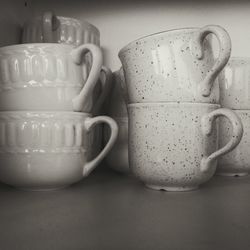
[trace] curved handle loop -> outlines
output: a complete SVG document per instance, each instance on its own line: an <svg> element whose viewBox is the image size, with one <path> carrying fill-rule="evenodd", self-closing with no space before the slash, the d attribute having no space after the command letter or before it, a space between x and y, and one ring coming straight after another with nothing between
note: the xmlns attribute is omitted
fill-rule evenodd
<svg viewBox="0 0 250 250"><path fill-rule="evenodd" d="M193 41L195 45L193 48L194 49L193 53L194 53L197 59L202 60L204 56L204 53L203 42L207 35L211 33L215 35L219 43L219 55L215 63L212 68L207 74L206 76L201 83L201 92L202 96L206 97L210 95L213 84L215 80L219 73L220 73L227 63L230 57L231 53L231 40L229 35L226 30L219 26L215 25L208 25L204 27L198 30L199 31L195 34L194 41Z"/></svg>
<svg viewBox="0 0 250 250"><path fill-rule="evenodd" d="M98 98L96 102L93 107L92 112L91 112L93 116L97 115L100 111L101 107L103 104L107 96L110 91L112 83L112 71L108 68L104 66L102 66L101 71L101 73L103 73L105 77L106 78L102 81L101 77L100 76L101 89L101 93L100 93Z"/></svg>
<svg viewBox="0 0 250 250"><path fill-rule="evenodd" d="M89 97L92 97L93 91L94 88L99 78L100 72L102 67L103 59L102 53L101 49L97 46L93 44L84 44L72 50L71 55L74 62L75 63L79 65L84 63L82 59L84 55L90 52L92 56L92 65L87 80L78 96L77 96L72 100L73 104L73 110L76 111L81 112L79 111L90 112L93 105L89 105L90 99Z"/></svg>
<svg viewBox="0 0 250 250"><path fill-rule="evenodd" d="M55 42L53 38L53 31L55 31L60 26L60 22L56 16L52 11L48 11L43 14L42 26L43 38L43 42L47 43L51 43Z"/></svg>
<svg viewBox="0 0 250 250"><path fill-rule="evenodd" d="M110 127L111 133L110 137L107 143L103 149L94 159L89 162L86 163L83 167L83 176L85 177L89 175L95 168L104 158L109 152L112 148L117 138L118 134L118 127L116 122L111 118L107 116L96 116L98 117L91 118L87 118L84 123L85 128L88 132L94 126L100 123L105 123Z"/></svg>
<svg viewBox="0 0 250 250"><path fill-rule="evenodd" d="M223 116L227 118L230 122L232 125L232 137L228 143L225 146L213 153L209 156L203 156L200 167L203 172L207 171L210 167L213 161L219 157L231 151L240 143L243 133L243 126L241 120L236 113L235 113L231 110L225 108L221 108L213 111L203 116L201 122L202 131L205 136L210 136L213 128L213 124L214 120L218 118L219 116Z"/></svg>

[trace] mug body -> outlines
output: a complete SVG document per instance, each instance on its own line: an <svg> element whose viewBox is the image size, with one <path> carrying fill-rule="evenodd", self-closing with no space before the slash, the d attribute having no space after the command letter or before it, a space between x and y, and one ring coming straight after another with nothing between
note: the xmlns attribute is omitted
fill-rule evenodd
<svg viewBox="0 0 250 250"><path fill-rule="evenodd" d="M213 175L216 169L217 161L213 161L208 171L201 171L201 162L203 157L207 156L216 151L218 146L217 121L210 136L206 136L202 133L201 124L202 117L214 110L219 108L219 105L212 104L174 103L149 103L147 104L143 103L141 104L128 104L129 120L129 166L133 174L139 178L145 185L156 190L179 191L186 191L198 188L199 185L209 180Z"/></svg>
<svg viewBox="0 0 250 250"><path fill-rule="evenodd" d="M249 174L250 170L250 156L249 152L250 146L250 110L233 110L241 119L243 125L244 131L242 139L238 146L234 150L229 153L225 155L220 157L218 161L218 167L216 172L218 175L229 176L244 176ZM230 124L226 118L221 117L219 121L219 145L222 146L226 144L228 140L232 137L232 130Z"/></svg>
<svg viewBox="0 0 250 250"><path fill-rule="evenodd" d="M28 44L9 46L0 48L0 111L23 110L56 110L73 111L72 103L72 99L79 94L84 85L87 80L90 69L90 62L85 58L81 66L73 61L71 54L73 47L69 45L53 44L40 43L42 44Z"/></svg>
<svg viewBox="0 0 250 250"><path fill-rule="evenodd" d="M68 112L21 112L0 112L0 181L12 186L23 189L38 191L58 189L74 183L82 179L83 168L85 164L88 151L91 144L87 133L84 128L84 122L90 115L86 113Z"/></svg>
<svg viewBox="0 0 250 250"><path fill-rule="evenodd" d="M77 19L66 17L58 16L57 19L59 24L56 26L58 26L53 32L53 41L50 42L58 43L67 44L75 46L78 46L82 44L91 43L100 46L100 33L98 29L93 25L85 21L81 21ZM22 39L22 43L40 43L44 42L43 31L43 24L42 17L38 17L25 23L23 28Z"/></svg>
<svg viewBox="0 0 250 250"><path fill-rule="evenodd" d="M107 156L105 161L108 166L113 169L119 172L127 174L130 173L129 167L128 156L128 118L126 117L113 117L117 124L119 129L118 132L118 137L116 142L114 146ZM107 142L110 135L110 133L109 129L105 126L104 127L103 133L104 135L104 140L105 144Z"/></svg>
<svg viewBox="0 0 250 250"><path fill-rule="evenodd" d="M129 103L167 102L193 102L218 103L219 99L219 90L218 81L215 79L210 96L206 97L202 96L201 91L201 83L213 66L215 62L211 43L211 39L205 39L203 44L204 48L203 59L198 59L193 52L193 40L194 36L199 29L195 28L188 28L186 29L178 29L155 34L141 38L127 45L118 53L123 66L128 95Z"/></svg>
<svg viewBox="0 0 250 250"><path fill-rule="evenodd" d="M220 97L220 103L222 107L230 108L237 110L241 109L243 110L250 109L250 58L232 57L229 61L227 65L224 69L219 75Z"/></svg>

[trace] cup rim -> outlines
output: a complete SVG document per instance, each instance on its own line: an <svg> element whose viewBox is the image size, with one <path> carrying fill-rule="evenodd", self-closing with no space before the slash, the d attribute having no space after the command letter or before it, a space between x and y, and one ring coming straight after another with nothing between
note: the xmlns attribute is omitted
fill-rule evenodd
<svg viewBox="0 0 250 250"><path fill-rule="evenodd" d="M185 106L195 106L210 107L214 107L221 108L221 106L220 104L206 103L200 103L182 102L153 102L151 103L134 103L128 104L128 108L139 107L145 107L149 106L150 107L163 106L167 107L168 106L180 106L178 107Z"/></svg>
<svg viewBox="0 0 250 250"><path fill-rule="evenodd" d="M182 28L174 28L169 30L165 30L158 32L157 32L147 35L137 38L137 39L130 42L121 49L120 50L118 53L119 58L123 52L124 54L124 52L132 47L138 42L145 39L149 38L153 36L157 36L162 34L164 33L168 33L177 32L185 30L196 30L200 28L198 27L186 27Z"/></svg>

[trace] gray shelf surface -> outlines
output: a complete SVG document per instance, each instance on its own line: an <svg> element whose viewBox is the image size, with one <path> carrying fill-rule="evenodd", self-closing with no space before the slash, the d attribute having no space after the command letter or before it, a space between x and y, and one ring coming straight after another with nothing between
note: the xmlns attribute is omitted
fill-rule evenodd
<svg viewBox="0 0 250 250"><path fill-rule="evenodd" d="M196 191L177 193L149 190L134 178L122 175L107 169L101 166L87 178L78 183L60 191L46 192L32 192L22 191L0 184L0 250L8 250L65 249L148 249L152 250L163 249L178 250L182 249L213 250L235 249L239 250L250 249L250 177L233 178L216 176Z"/></svg>

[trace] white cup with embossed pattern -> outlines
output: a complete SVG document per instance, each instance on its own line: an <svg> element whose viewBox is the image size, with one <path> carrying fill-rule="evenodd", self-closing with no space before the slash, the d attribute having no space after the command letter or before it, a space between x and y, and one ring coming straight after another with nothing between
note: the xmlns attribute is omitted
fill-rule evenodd
<svg viewBox="0 0 250 250"><path fill-rule="evenodd" d="M208 25L202 28L188 28L178 29L161 32L143 37L130 43L119 51L119 56L123 67L128 99L128 103L170 102L189 102L208 103L219 104L219 86L216 78L227 63L231 53L231 41L229 35L222 27L215 25ZM218 58L214 60L212 43L211 39L207 39L208 34L214 34L219 42L220 48Z"/></svg>
<svg viewBox="0 0 250 250"><path fill-rule="evenodd" d="M22 43L43 43L41 42L50 43L58 43L69 44L74 46L78 46L82 44L91 43L100 46L100 33L98 29L93 25L85 21L81 21L77 19L73 18L60 16L56 16L53 12L49 11L44 13L43 16L37 17L30 20L25 23L23 27L22 39Z"/></svg>
<svg viewBox="0 0 250 250"><path fill-rule="evenodd" d="M233 150L239 143L242 137L243 130L241 120L232 110L221 108L216 104L194 103L141 103L137 104L128 104L129 118L129 166L132 173L148 187L156 190L177 191L186 191L196 189L202 184L209 180L215 174L217 163L217 158ZM218 124L215 120L221 116L227 117L232 128L232 133L225 145L218 150Z"/></svg>
<svg viewBox="0 0 250 250"><path fill-rule="evenodd" d="M42 112L20 111L18 112L0 112L0 181L18 188L37 191L44 191L62 188L78 181L85 177L95 168L111 149L115 142L118 132L117 124L114 120L106 116L99 116L92 118L90 114L79 112ZM89 133L94 126L101 123L106 123L110 128L111 134L107 143L101 152L92 160L88 161L87 156L88 152L93 146L93 138L89 137Z"/></svg>
<svg viewBox="0 0 250 250"><path fill-rule="evenodd" d="M70 45L57 44L51 43L41 43L37 44L25 44L9 46L0 48L0 111L21 110L50 110L79 111L90 112L94 106L93 101L93 92L99 78L102 67L103 56L100 48L92 44L85 44L76 48ZM92 63L88 58L84 58L87 53L92 55Z"/></svg>

